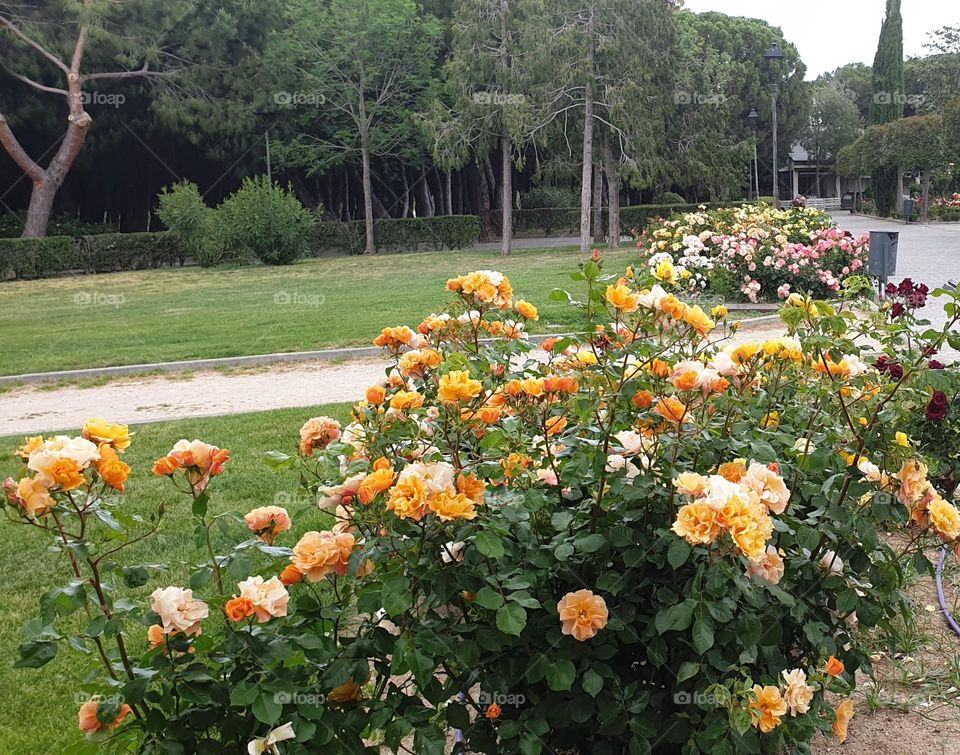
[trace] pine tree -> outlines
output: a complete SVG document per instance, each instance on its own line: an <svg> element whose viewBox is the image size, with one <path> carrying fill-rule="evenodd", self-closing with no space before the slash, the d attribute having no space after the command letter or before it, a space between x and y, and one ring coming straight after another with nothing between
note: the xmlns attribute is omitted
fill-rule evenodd
<svg viewBox="0 0 960 755"><path fill-rule="evenodd" d="M902 21L900 0L887 0L886 15L881 31L873 68L873 99L870 109L870 124L884 124L903 117L905 87L904 78ZM895 167L879 167L873 170L871 178L872 191L878 214L888 216L897 204L898 179L899 169Z"/></svg>

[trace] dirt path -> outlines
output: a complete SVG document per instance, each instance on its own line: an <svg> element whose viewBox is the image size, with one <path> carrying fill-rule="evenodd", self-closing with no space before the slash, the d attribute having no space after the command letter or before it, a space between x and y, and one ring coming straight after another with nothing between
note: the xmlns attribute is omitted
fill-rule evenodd
<svg viewBox="0 0 960 755"><path fill-rule="evenodd" d="M0 394L0 435L15 435L76 429L90 417L97 416L124 423L138 423L355 401L363 397L366 388L384 377L387 360L367 359L337 364L328 362L296 362L230 372L214 370L114 379L104 384L88 387L73 385L59 387L38 385L20 387ZM734 337L735 341L767 338L781 333L784 327L778 322L764 322L744 329Z"/></svg>

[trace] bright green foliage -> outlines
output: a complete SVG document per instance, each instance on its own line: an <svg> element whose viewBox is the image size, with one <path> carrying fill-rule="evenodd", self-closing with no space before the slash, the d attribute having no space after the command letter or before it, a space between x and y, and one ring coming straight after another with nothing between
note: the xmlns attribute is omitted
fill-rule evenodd
<svg viewBox="0 0 960 755"><path fill-rule="evenodd" d="M217 223L226 251L235 253L240 257L252 255L266 264L275 265L289 264L306 255L314 236L315 215L303 207L291 191L273 183L265 175L255 179L246 179L240 188L217 208Z"/></svg>

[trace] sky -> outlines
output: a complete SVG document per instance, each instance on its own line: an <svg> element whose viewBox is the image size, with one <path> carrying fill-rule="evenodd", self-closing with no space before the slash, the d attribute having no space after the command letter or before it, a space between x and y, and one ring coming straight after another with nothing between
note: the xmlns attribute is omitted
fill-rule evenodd
<svg viewBox="0 0 960 755"><path fill-rule="evenodd" d="M685 7L693 12L716 11L731 15L759 18L781 29L785 38L796 46L807 68L807 79L814 79L820 74L851 62L861 62L872 65L886 4L884 0L756 0L686 0ZM923 46L929 32L946 25L960 25L960 5L953 0L902 0L905 57L927 54Z"/></svg>

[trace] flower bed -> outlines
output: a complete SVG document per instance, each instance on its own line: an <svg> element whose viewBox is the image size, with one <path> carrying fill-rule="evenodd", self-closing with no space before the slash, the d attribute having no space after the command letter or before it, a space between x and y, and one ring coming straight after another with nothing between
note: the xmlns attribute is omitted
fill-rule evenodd
<svg viewBox="0 0 960 755"><path fill-rule="evenodd" d="M960 513L936 486L926 449L902 430L923 405L930 422L955 421L944 377L930 357L955 331L960 309L955 302L943 331L914 332L917 290L903 291L903 310L885 307L863 316L794 293L780 313L791 334L768 342L710 343L705 336L723 326L724 312L687 305L643 271L607 280L597 259L580 268L610 320L587 340L550 340L538 351L523 332L539 313L498 272L480 271L450 280L451 306L412 327L388 327L374 341L394 358L383 383L371 386L348 427L321 416L302 425L296 453L270 453L270 465L298 469L305 493L249 512L211 515L208 501L231 464L228 450L184 438L152 468L180 495L148 522L125 514L122 497L132 471L122 459L132 435L125 426L91 419L79 437L29 438L20 450L24 474L4 483L9 518L47 532L65 581L45 594L21 645L18 666L39 669L62 649L80 649L92 665L77 723L90 741L118 750L150 752L361 752L370 746L440 755L451 727L461 730L467 749L478 752L774 753L808 741L820 729L845 739L856 670L870 670L864 631L892 625L911 569L930 570L923 548L960 541ZM197 557L189 584L169 584L162 564L129 563L125 549L158 531L168 511L194 520ZM874 364L857 345L867 332L885 353ZM896 550L879 534L898 527L910 534ZM157 585L146 602L127 595L152 580ZM310 529L318 507L330 514L324 526Z"/></svg>
<svg viewBox="0 0 960 755"><path fill-rule="evenodd" d="M742 207L685 213L651 223L640 237L638 244L645 261L661 279L684 283L690 293L710 292L724 297L744 299L753 302L787 297L791 292L810 293L818 297L828 297L838 292L845 278L858 272L867 261L869 236L855 237L835 227L829 214L820 210L793 207L779 211L765 205L747 205Z"/></svg>

